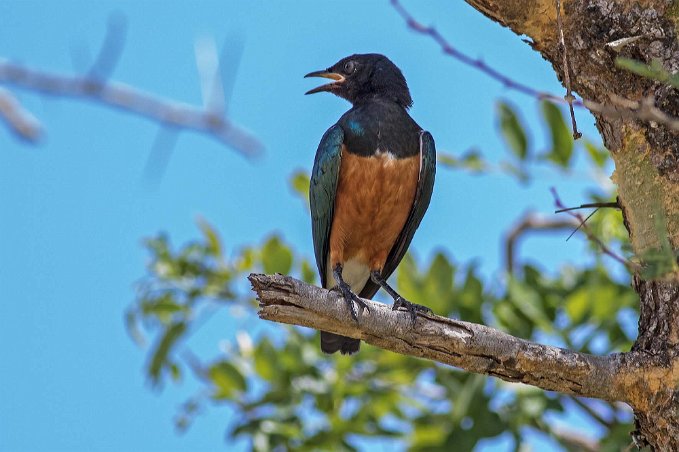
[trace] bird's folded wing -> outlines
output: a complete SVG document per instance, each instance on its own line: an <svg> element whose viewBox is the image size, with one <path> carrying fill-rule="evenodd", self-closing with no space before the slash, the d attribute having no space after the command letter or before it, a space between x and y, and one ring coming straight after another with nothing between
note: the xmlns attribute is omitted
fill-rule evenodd
<svg viewBox="0 0 679 452"><path fill-rule="evenodd" d="M322 138L317 150L311 177L309 195L312 220L312 231L315 256L323 288L327 286L327 257L329 252L330 232L333 219L336 193L341 162L341 152L344 136L342 128L336 124L326 131Z"/></svg>

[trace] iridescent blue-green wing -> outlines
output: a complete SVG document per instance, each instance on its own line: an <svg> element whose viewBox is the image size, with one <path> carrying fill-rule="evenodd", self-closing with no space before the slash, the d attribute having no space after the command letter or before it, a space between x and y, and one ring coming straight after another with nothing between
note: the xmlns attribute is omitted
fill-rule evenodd
<svg viewBox="0 0 679 452"><path fill-rule="evenodd" d="M333 219L336 193L341 161L341 153L344 136L342 128L338 125L333 125L323 136L317 150L310 182L310 203L312 222L312 231L315 257L323 288L327 286L327 259L329 251L330 232Z"/></svg>
<svg viewBox="0 0 679 452"><path fill-rule="evenodd" d="M389 254L381 275L386 279L393 273L405 254L412 240L414 235L422 220L429 205L433 190L436 168L436 157L435 144L432 135L426 131L420 131L420 170L417 189L412 208L404 226ZM371 298L380 287L370 279L359 295L365 298Z"/></svg>

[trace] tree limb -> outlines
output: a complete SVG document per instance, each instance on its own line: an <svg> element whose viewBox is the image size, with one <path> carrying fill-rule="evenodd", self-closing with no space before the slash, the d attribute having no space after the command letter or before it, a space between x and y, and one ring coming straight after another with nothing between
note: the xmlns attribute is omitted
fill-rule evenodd
<svg viewBox="0 0 679 452"><path fill-rule="evenodd" d="M232 122L218 111L194 107L190 105L165 99L121 83L105 80L90 75L72 76L46 72L26 67L0 58L0 83L50 96L89 100L154 120L165 126L202 132L222 143L246 155L254 155L261 151L262 145L255 137ZM4 113L0 118L7 120L14 131L19 131Z"/></svg>
<svg viewBox="0 0 679 452"><path fill-rule="evenodd" d="M360 339L372 345L403 354L433 360L472 372L490 375L512 382L518 382L566 394L603 399L609 401L621 401L633 404L638 400L634 395L644 385L649 384L649 357L634 352L601 356L590 355L547 345L536 344L507 334L489 327L434 315L419 314L413 328L408 313L393 310L380 303L365 299L371 311L360 314L358 323L352 320L344 300L335 292L309 285L296 279L282 275L250 274L249 279L260 300L259 317L266 320L309 327ZM667 378L667 370L662 378Z"/></svg>
<svg viewBox="0 0 679 452"><path fill-rule="evenodd" d="M41 134L40 124L31 113L24 109L15 97L7 90L0 87L0 119L4 120L10 130L16 134L20 138L30 142L34 142L38 140Z"/></svg>

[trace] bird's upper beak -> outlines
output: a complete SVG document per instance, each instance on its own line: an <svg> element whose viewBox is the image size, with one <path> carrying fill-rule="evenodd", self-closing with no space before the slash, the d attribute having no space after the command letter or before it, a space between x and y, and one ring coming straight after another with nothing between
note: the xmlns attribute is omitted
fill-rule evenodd
<svg viewBox="0 0 679 452"><path fill-rule="evenodd" d="M344 82L345 78L342 74L332 72L328 69L325 70L317 71L309 73L304 76L305 78L314 77L320 77L335 80L335 82L330 83L322 85L316 88L310 90L305 93L306 95L326 91L330 91L338 87L342 83Z"/></svg>

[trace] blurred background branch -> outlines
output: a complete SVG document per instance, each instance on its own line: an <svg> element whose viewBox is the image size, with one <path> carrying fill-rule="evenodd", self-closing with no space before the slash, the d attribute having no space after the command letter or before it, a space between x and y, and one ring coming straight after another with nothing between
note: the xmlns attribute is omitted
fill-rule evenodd
<svg viewBox="0 0 679 452"><path fill-rule="evenodd" d="M90 101L129 113L138 115L159 123L164 129L187 130L205 134L246 156L255 156L264 148L257 138L227 117L224 83L219 74L223 69L213 40L205 39L196 43L196 56L204 102L203 108L159 96L110 79L123 51L127 27L125 16L119 13L109 15L105 37L97 57L89 69L80 75L61 74L30 67L0 57L0 117L17 136L30 142L37 142L41 136L40 122L24 109L12 93L2 86L35 92L46 96L70 98Z"/></svg>
<svg viewBox="0 0 679 452"><path fill-rule="evenodd" d="M509 275L513 274L516 251L520 239L538 232L550 232L567 229L573 229L578 227L579 223L572 219L565 219L560 220L552 218L546 218L530 211L522 216L506 235L505 242L505 266L506 270Z"/></svg>

